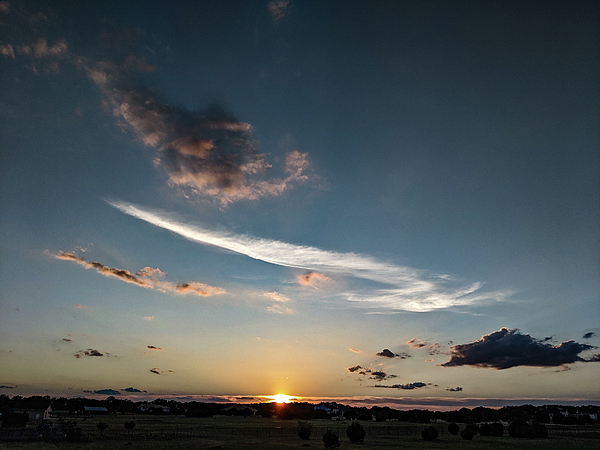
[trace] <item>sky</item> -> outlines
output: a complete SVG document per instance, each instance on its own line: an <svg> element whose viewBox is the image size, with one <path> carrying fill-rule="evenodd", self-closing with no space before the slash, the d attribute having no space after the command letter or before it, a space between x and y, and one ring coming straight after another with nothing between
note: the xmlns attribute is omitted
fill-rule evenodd
<svg viewBox="0 0 600 450"><path fill-rule="evenodd" d="M232 401L282 393L303 399L435 408L526 403L600 404L600 5L586 1L131 1L74 2L9 0L0 2L0 393L12 395L159 397Z"/></svg>

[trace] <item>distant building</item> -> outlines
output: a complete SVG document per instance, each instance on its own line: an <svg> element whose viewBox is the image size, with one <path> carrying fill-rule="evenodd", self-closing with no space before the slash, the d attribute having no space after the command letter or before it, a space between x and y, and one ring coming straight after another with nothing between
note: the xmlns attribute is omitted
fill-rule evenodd
<svg viewBox="0 0 600 450"><path fill-rule="evenodd" d="M149 412L158 410L162 411L162 413L168 414L170 411L170 407L152 403L147 402L143 402L139 407L140 412Z"/></svg>
<svg viewBox="0 0 600 450"><path fill-rule="evenodd" d="M106 407L100 406L84 406L82 411L86 414L97 415L108 415L109 413L108 409Z"/></svg>
<svg viewBox="0 0 600 450"><path fill-rule="evenodd" d="M29 417L29 421L33 421L45 419L48 419L51 415L54 409L52 403L49 401L39 400L35 400L23 399L15 404L12 408L12 413L26 413Z"/></svg>

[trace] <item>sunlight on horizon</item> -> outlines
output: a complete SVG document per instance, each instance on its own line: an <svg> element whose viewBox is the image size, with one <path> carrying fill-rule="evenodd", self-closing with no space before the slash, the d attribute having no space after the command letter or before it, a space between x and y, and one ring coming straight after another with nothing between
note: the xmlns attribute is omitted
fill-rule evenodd
<svg viewBox="0 0 600 450"><path fill-rule="evenodd" d="M289 403L293 400L297 400L299 398L281 393L273 395L267 396L264 397L272 399L272 402L279 403Z"/></svg>

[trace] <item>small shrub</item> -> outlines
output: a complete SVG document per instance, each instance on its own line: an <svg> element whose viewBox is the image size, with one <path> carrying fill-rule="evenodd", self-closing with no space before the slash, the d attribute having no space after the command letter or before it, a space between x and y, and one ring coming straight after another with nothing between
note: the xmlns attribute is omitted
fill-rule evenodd
<svg viewBox="0 0 600 450"><path fill-rule="evenodd" d="M471 430L473 433L475 435L479 433L479 428L477 424L473 423L470 423L466 425L466 428Z"/></svg>
<svg viewBox="0 0 600 450"><path fill-rule="evenodd" d="M448 425L448 432L452 435L456 435L458 434L460 430L459 426L455 423L453 422Z"/></svg>
<svg viewBox="0 0 600 450"><path fill-rule="evenodd" d="M352 443L359 443L363 442L366 435L366 431L360 423L353 421L348 427L346 431L347 436Z"/></svg>
<svg viewBox="0 0 600 450"><path fill-rule="evenodd" d="M298 428L297 433L300 438L304 440L309 440L313 429L313 425L309 422L305 421L298 421Z"/></svg>
<svg viewBox="0 0 600 450"><path fill-rule="evenodd" d="M423 439L427 441L432 441L438 438L438 432L436 428L432 426L423 429L421 435Z"/></svg>
<svg viewBox="0 0 600 450"><path fill-rule="evenodd" d="M131 421L128 421L124 422L124 428L127 430L131 430L135 427L135 423L132 419Z"/></svg>
<svg viewBox="0 0 600 450"><path fill-rule="evenodd" d="M323 442L325 448L335 448L340 446L340 443L338 434L331 430L327 430L327 432L323 434L322 438Z"/></svg>
<svg viewBox="0 0 600 450"><path fill-rule="evenodd" d="M531 424L523 421L512 421L508 428L508 432L511 437L526 438L548 438L548 429L544 424L536 423Z"/></svg>
<svg viewBox="0 0 600 450"><path fill-rule="evenodd" d="M499 422L493 423L487 423L481 424L479 428L479 432L481 436L488 436L499 437L503 436L504 432L504 428L503 424Z"/></svg>
<svg viewBox="0 0 600 450"><path fill-rule="evenodd" d="M98 422L97 425L97 427L101 434L102 434L104 430L108 428L108 423L104 422Z"/></svg>
<svg viewBox="0 0 600 450"><path fill-rule="evenodd" d="M472 440L473 438L476 434L473 430L472 428L464 428L460 433L461 438L465 440Z"/></svg>

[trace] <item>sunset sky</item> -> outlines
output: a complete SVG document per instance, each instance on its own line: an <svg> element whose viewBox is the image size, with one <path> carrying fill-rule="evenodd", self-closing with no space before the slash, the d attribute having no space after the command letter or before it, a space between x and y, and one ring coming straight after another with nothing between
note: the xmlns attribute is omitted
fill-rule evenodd
<svg viewBox="0 0 600 450"><path fill-rule="evenodd" d="M118 396L245 400L281 393L316 401L326 398L348 403L365 401L407 407L501 406L512 403L600 403L600 4L588 1L168 1L0 1L0 393L11 395Z"/></svg>

